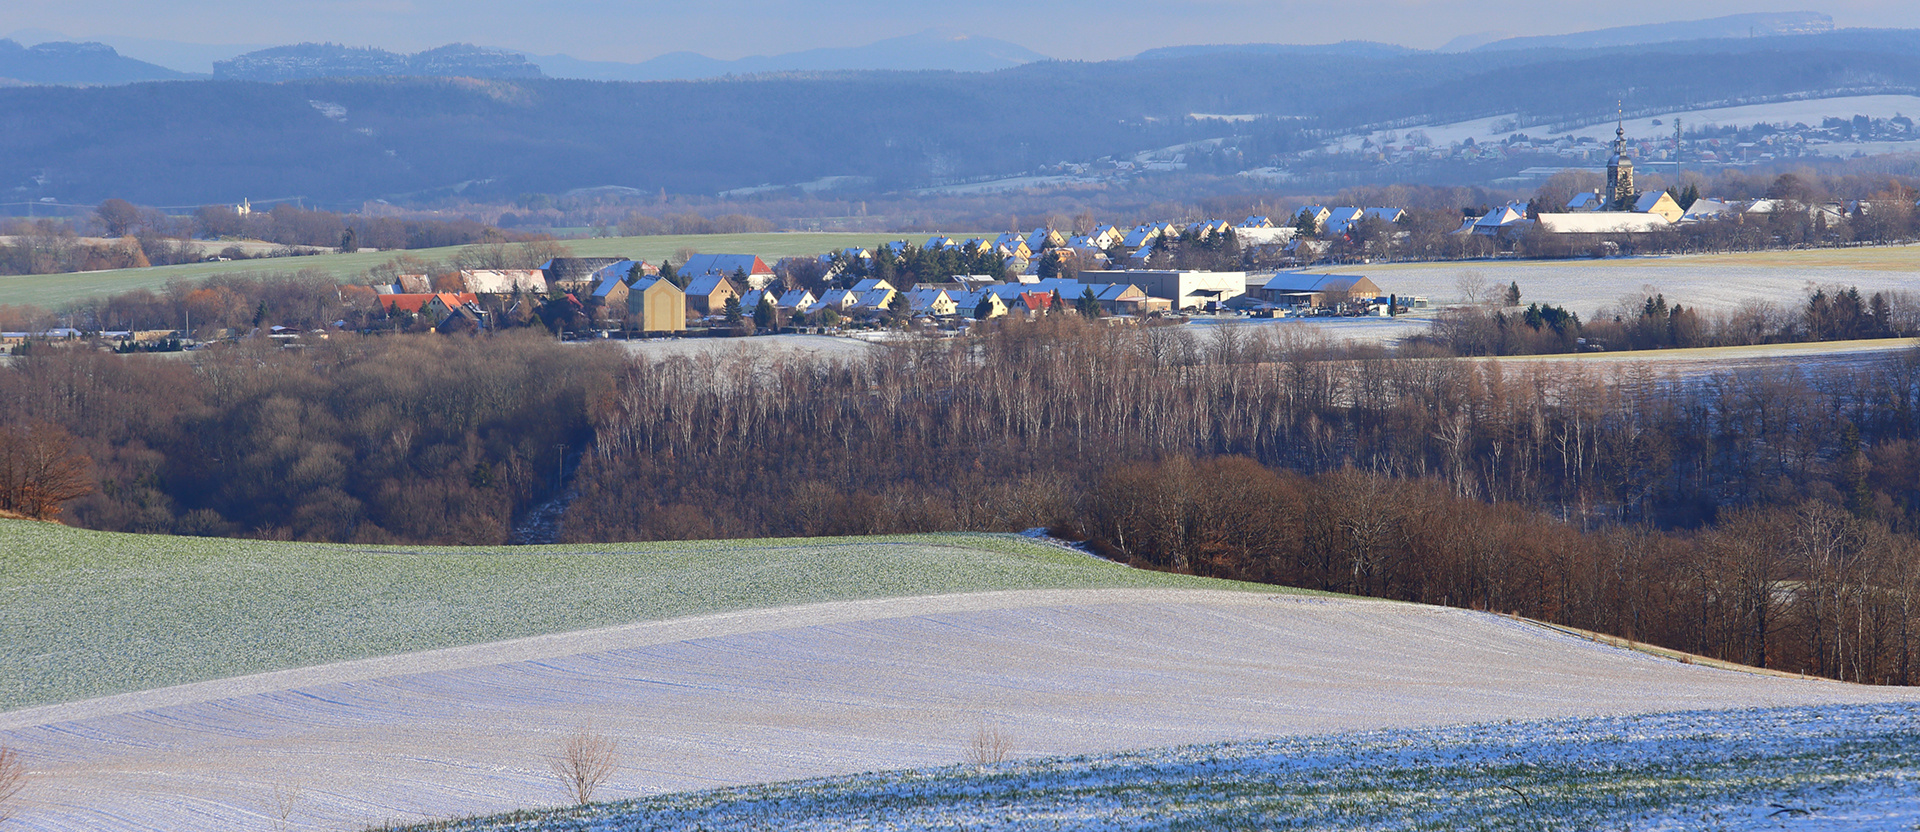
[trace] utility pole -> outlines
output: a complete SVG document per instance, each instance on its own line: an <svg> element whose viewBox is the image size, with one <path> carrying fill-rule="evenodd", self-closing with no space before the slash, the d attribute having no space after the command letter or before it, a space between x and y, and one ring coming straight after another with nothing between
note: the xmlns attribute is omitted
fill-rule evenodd
<svg viewBox="0 0 1920 832"><path fill-rule="evenodd" d="M1676 115L1674 120L1675 132L1674 158L1676 167L1675 174L1675 182L1676 188L1680 183L1682 171L1681 163L1682 119Z"/></svg>
<svg viewBox="0 0 1920 832"><path fill-rule="evenodd" d="M564 483L564 468L565 454L568 447L566 444L556 444L555 446L559 453L559 457L557 465L556 486L556 494Z"/></svg>

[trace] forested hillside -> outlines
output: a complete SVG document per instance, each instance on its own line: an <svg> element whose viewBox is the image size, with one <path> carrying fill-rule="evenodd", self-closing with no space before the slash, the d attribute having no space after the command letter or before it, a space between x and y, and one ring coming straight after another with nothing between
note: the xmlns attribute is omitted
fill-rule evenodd
<svg viewBox="0 0 1920 832"><path fill-rule="evenodd" d="M1017 173L1064 161L1084 162L1202 139L1236 137L1236 162L1250 167L1356 125L1521 113L1521 122L1590 118L1623 99L1628 110L1845 90L1909 90L1920 86L1920 32L1896 30L1578 50L1523 50L1465 54L1205 53L1152 60L1035 63L993 73L867 72L771 75L696 82L606 83L558 80L382 79L292 81L276 84L215 81L161 83L97 89L35 88L0 90L0 183L24 197L92 203L115 196L146 204L183 205L291 195L351 209L371 198L421 198L452 193L495 197L607 185L685 194L800 183L828 176L866 176L881 191ZM1263 116L1231 125L1188 118L1196 112Z"/></svg>
<svg viewBox="0 0 1920 832"><path fill-rule="evenodd" d="M0 393L16 404L0 450L40 453L65 447L90 457L99 490L66 504L71 522L106 529L369 542L504 543L517 516L567 485L578 493L560 523L564 538L587 541L1058 528L1138 566L1529 614L1727 658L1866 681L1913 682L1920 589L1920 354L1803 371L1790 365L1679 377L1632 364L1604 372L1343 350L1226 327L1200 338L1172 327L1107 327L1069 315L1000 326L981 339L917 342L850 361L748 352L651 361L532 336L467 339L338 336L297 351L244 345L182 360L38 348L0 370Z"/></svg>

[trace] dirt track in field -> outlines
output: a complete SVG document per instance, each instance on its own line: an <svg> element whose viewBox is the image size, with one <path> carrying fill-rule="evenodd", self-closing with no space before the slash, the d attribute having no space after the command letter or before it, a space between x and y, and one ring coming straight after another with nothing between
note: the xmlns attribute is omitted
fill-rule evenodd
<svg viewBox="0 0 1920 832"><path fill-rule="evenodd" d="M623 763L602 798L964 761L971 738L985 724L1009 737L1018 757L1348 730L1670 710L1912 699L1920 693L1707 669L1611 648L1496 615L1383 602L1195 590L1038 590L831 603L672 620L281 672L0 714L0 743L20 749L32 774L14 830L348 828L563 803L547 762L563 738L582 724L620 740Z"/></svg>

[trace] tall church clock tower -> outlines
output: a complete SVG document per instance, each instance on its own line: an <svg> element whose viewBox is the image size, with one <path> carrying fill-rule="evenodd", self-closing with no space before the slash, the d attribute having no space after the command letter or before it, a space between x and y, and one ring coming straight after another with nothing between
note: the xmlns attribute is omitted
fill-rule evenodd
<svg viewBox="0 0 1920 832"><path fill-rule="evenodd" d="M1624 121L1623 116L1617 128L1613 154L1608 165L1608 176L1607 193L1610 199L1609 210L1628 210L1638 196L1634 185L1632 161L1625 156Z"/></svg>

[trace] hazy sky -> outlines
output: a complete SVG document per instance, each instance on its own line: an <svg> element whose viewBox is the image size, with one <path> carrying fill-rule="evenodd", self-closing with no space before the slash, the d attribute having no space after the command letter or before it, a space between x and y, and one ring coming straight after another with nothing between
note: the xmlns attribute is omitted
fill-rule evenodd
<svg viewBox="0 0 1920 832"><path fill-rule="evenodd" d="M203 43L266 44L325 41L411 52L456 41L598 60L637 61L682 49L724 59L826 46L852 46L935 27L1004 39L1057 58L1094 60L1128 56L1151 47L1203 43L1324 43L1350 39L1383 41L1424 48L1438 47L1457 36L1492 31L1515 35L1559 34L1614 26L1701 19L1744 12L1815 11L1830 14L1839 27L1920 28L1920 4L1910 0L1697 0L1691 4L1448 0L983 0L961 3L900 0L551 0L535 3L494 0L148 0L5 0L0 30L45 29L75 37L135 37Z"/></svg>

